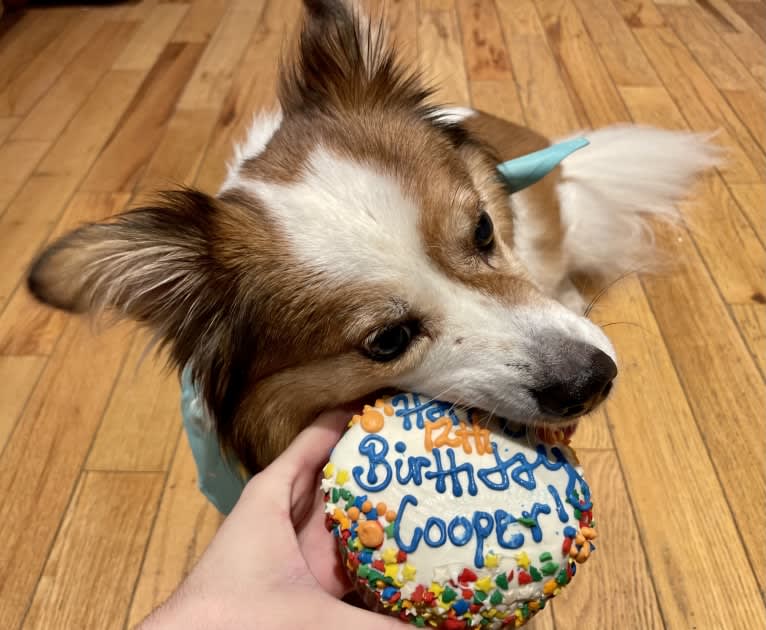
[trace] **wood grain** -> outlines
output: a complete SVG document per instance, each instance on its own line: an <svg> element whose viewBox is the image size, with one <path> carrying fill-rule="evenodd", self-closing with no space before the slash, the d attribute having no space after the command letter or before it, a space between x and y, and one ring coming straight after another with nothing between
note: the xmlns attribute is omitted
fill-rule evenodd
<svg viewBox="0 0 766 630"><path fill-rule="evenodd" d="M730 191L737 201L742 211L748 218L752 227L761 240L762 244L766 244L766 184L754 184L752 185L730 185Z"/></svg>
<svg viewBox="0 0 766 630"><path fill-rule="evenodd" d="M1 455L21 413L37 381L46 361L45 357L25 356L0 356L0 453Z"/></svg>
<svg viewBox="0 0 766 630"><path fill-rule="evenodd" d="M733 316L738 325L747 346L758 365L762 375L766 376L766 304L762 303L734 304L731 308Z"/></svg>
<svg viewBox="0 0 766 630"><path fill-rule="evenodd" d="M466 64L467 76L470 81L513 81L509 57L493 0L473 0L469 2L464 1L456 3L462 36L462 43Z"/></svg>
<svg viewBox="0 0 766 630"><path fill-rule="evenodd" d="M42 156L50 146L50 142L21 140L19 141L10 141L0 145L0 215L2 215L6 207L28 177L33 171Z"/></svg>
<svg viewBox="0 0 766 630"><path fill-rule="evenodd" d="M88 472L83 474L43 572L22 628L122 628L136 578L140 567L156 507L164 481L164 475L155 473Z"/></svg>
<svg viewBox="0 0 766 630"><path fill-rule="evenodd" d="M149 70L160 56L172 36L189 9L188 5L182 4L158 4L150 13L115 62L113 68L117 70Z"/></svg>

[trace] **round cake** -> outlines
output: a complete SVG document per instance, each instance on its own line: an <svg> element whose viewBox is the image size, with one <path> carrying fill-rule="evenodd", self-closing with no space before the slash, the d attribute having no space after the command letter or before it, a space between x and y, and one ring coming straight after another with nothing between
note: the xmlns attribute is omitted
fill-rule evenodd
<svg viewBox="0 0 766 630"><path fill-rule="evenodd" d="M368 608L395 615L416 626L455 630L471 628L516 628L522 626L574 578L577 565L590 557L596 535L589 488L564 433L539 430L533 434L524 427L491 420L474 410L465 410L410 393L403 393L378 401L353 418L323 471L327 527L337 539L344 566Z"/></svg>

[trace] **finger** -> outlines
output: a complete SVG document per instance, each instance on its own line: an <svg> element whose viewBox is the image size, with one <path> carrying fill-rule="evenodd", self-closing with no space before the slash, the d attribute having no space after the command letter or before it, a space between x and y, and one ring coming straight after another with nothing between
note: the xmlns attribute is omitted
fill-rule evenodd
<svg viewBox="0 0 766 630"><path fill-rule="evenodd" d="M405 626L403 622L393 617L365 610L328 597L327 605L323 606L322 627L329 628L348 628L359 627L368 630L403 630Z"/></svg>

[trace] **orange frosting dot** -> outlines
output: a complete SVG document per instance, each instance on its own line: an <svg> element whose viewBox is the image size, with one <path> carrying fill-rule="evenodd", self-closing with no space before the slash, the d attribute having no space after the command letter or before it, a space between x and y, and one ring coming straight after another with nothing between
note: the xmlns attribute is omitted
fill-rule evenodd
<svg viewBox="0 0 766 630"><path fill-rule="evenodd" d="M364 410L361 420L361 425L364 431L371 433L377 433L384 427L384 417L380 412L368 406Z"/></svg>
<svg viewBox="0 0 766 630"><path fill-rule="evenodd" d="M386 512L387 511L387 507L385 503L383 502L379 502L376 506L376 510L379 516L383 516Z"/></svg>
<svg viewBox="0 0 766 630"><path fill-rule="evenodd" d="M365 547L376 549L380 547L384 541L384 531L380 524L377 521L374 520L370 521L364 521L360 523L357 532L358 538Z"/></svg>
<svg viewBox="0 0 766 630"><path fill-rule="evenodd" d="M348 517L353 521L357 521L359 517L360 513L359 509L355 506L350 508L347 512Z"/></svg>
<svg viewBox="0 0 766 630"><path fill-rule="evenodd" d="M385 514L385 518L388 522L392 522L395 521L396 517L396 512L392 510L388 510Z"/></svg>
<svg viewBox="0 0 766 630"><path fill-rule="evenodd" d="M362 512L366 514L367 513L372 509L372 503L368 500L366 500L362 505Z"/></svg>

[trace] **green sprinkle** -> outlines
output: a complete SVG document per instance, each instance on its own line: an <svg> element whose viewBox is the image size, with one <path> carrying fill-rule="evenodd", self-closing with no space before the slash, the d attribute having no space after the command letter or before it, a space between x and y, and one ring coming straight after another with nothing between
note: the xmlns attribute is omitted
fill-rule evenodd
<svg viewBox="0 0 766 630"><path fill-rule="evenodd" d="M385 576L381 573L373 569L369 569L368 576L368 580L372 582L374 582L380 580L384 580Z"/></svg>
<svg viewBox="0 0 766 630"><path fill-rule="evenodd" d="M448 603L452 601L457 597L457 593L448 587L442 592L442 602Z"/></svg>
<svg viewBox="0 0 766 630"><path fill-rule="evenodd" d="M337 503L340 497L340 493L338 488L337 487L333 487L331 493L331 500L333 503Z"/></svg>
<svg viewBox="0 0 766 630"><path fill-rule="evenodd" d="M352 499L352 503L354 498L352 494L349 490L345 488L341 488L339 491L341 498L342 498L347 501Z"/></svg>
<svg viewBox="0 0 766 630"><path fill-rule="evenodd" d="M503 601L503 597L502 593L498 590L495 590L490 598L490 603L495 606L499 605Z"/></svg>
<svg viewBox="0 0 766 630"><path fill-rule="evenodd" d="M539 559L541 563L547 562L552 560L552 554L549 552L544 552L544 553L540 555Z"/></svg>
<svg viewBox="0 0 766 630"><path fill-rule="evenodd" d="M582 515L580 510L576 508L573 512L575 519L580 520Z"/></svg>
<svg viewBox="0 0 766 630"><path fill-rule="evenodd" d="M542 576L540 572L536 567L530 565L529 569L529 573L534 581L540 581L542 580Z"/></svg>
<svg viewBox="0 0 766 630"><path fill-rule="evenodd" d="M501 573L496 577L495 582L498 586L504 590L508 590L509 585L507 577L504 573Z"/></svg>
<svg viewBox="0 0 766 630"><path fill-rule="evenodd" d="M559 585L563 586L567 584L568 584L569 578L566 569L562 569L559 573L556 579L556 581Z"/></svg>
<svg viewBox="0 0 766 630"><path fill-rule="evenodd" d="M522 525L528 527L534 527L537 525L537 521L535 519L526 517L522 517L517 519L517 522Z"/></svg>
<svg viewBox="0 0 766 630"><path fill-rule="evenodd" d="M384 528L387 538L393 538L395 535L394 528L395 522L392 522Z"/></svg>
<svg viewBox="0 0 766 630"><path fill-rule="evenodd" d="M357 569L357 574L360 578L367 579L369 575L370 571L370 569L367 565L361 564L360 564Z"/></svg>
<svg viewBox="0 0 766 630"><path fill-rule="evenodd" d="M540 610L544 609L546 605L547 599L543 598L539 599L541 600L538 600L540 606Z"/></svg>
<svg viewBox="0 0 766 630"><path fill-rule="evenodd" d="M474 590L474 603L479 604L483 603L486 599L488 595L484 592L480 590L476 590L475 592Z"/></svg>
<svg viewBox="0 0 766 630"><path fill-rule="evenodd" d="M347 512L352 508L350 507L354 507L354 501L352 498L350 501L349 499L344 507L345 511Z"/></svg>
<svg viewBox="0 0 766 630"><path fill-rule="evenodd" d="M559 566L557 563L552 562L548 562L541 567L542 571L545 575L552 575L558 570Z"/></svg>
<svg viewBox="0 0 766 630"><path fill-rule="evenodd" d="M489 624L490 622L491 621L487 618L485 617L481 619L480 624L485 626Z"/></svg>
<svg viewBox="0 0 766 630"><path fill-rule="evenodd" d="M416 616L413 622L416 627L425 627L425 619L421 616Z"/></svg>
<svg viewBox="0 0 766 630"><path fill-rule="evenodd" d="M529 609L527 604L523 604L520 608L522 615L525 619L529 617Z"/></svg>

